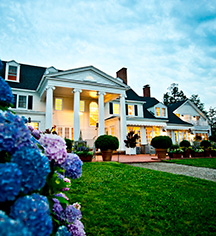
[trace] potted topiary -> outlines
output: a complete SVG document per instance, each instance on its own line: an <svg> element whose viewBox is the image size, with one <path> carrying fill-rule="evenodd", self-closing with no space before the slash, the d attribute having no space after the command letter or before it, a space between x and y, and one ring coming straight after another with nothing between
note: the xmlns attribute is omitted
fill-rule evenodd
<svg viewBox="0 0 216 236"><path fill-rule="evenodd" d="M191 149L191 157L204 157L204 149L198 148L195 148Z"/></svg>
<svg viewBox="0 0 216 236"><path fill-rule="evenodd" d="M127 136L126 138L128 139L124 140L126 148L126 155L136 155L136 145L137 141L139 138L138 134L134 134L134 131L130 131Z"/></svg>
<svg viewBox="0 0 216 236"><path fill-rule="evenodd" d="M182 158L183 153L184 151L180 148L176 148L178 149L174 149L172 152L173 156L173 158L177 159Z"/></svg>
<svg viewBox="0 0 216 236"><path fill-rule="evenodd" d="M168 136L157 136L153 138L151 142L151 145L156 149L156 153L159 159L165 159L166 157L167 149L171 147L172 143L172 141L170 137Z"/></svg>
<svg viewBox="0 0 216 236"><path fill-rule="evenodd" d="M113 151L118 149L119 145L119 141L117 137L110 135L101 135L96 139L95 143L95 147L101 150L102 158L103 156L103 161L111 161L112 157Z"/></svg>
<svg viewBox="0 0 216 236"><path fill-rule="evenodd" d="M75 152L83 162L91 162L93 157L93 153L94 152L90 151L89 147L81 145L77 147Z"/></svg>
<svg viewBox="0 0 216 236"><path fill-rule="evenodd" d="M71 153L72 151L72 149L74 141L70 139L65 138L64 141L65 139L66 144L66 148L68 153Z"/></svg>
<svg viewBox="0 0 216 236"><path fill-rule="evenodd" d="M190 146L191 146L189 141L187 140L182 140L180 143L180 147L182 148L183 152L183 157L185 157L189 158L190 154Z"/></svg>
<svg viewBox="0 0 216 236"><path fill-rule="evenodd" d="M210 157L210 149L211 145L210 141L206 140L202 140L200 144L201 148L204 149L204 156L206 157Z"/></svg>
<svg viewBox="0 0 216 236"><path fill-rule="evenodd" d="M168 156L171 158L173 158L173 152L174 150L179 148L179 145L175 144L174 144L170 146L167 151L168 151Z"/></svg>

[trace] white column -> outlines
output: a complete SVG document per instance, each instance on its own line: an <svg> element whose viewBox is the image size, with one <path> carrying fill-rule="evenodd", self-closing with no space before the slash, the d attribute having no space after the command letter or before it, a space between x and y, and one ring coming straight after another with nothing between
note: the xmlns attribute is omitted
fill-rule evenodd
<svg viewBox="0 0 216 236"><path fill-rule="evenodd" d="M174 145L175 143L175 135L173 130L171 130L171 138Z"/></svg>
<svg viewBox="0 0 216 236"><path fill-rule="evenodd" d="M141 126L140 128L141 136L141 145L146 145L147 143L146 135L146 131L145 127Z"/></svg>
<svg viewBox="0 0 216 236"><path fill-rule="evenodd" d="M124 151L125 149L125 145L124 140L126 139L127 131L126 117L125 102L125 95L121 95L120 98L120 135L121 133L120 138L120 147L119 147L121 151Z"/></svg>
<svg viewBox="0 0 216 236"><path fill-rule="evenodd" d="M99 98L98 96L99 112L98 116L99 114L98 130L98 135L101 136L99 135L104 135L105 131L104 118L104 95L107 93L103 92L98 92Z"/></svg>
<svg viewBox="0 0 216 236"><path fill-rule="evenodd" d="M74 96L74 141L78 141L80 136L80 94L82 91L83 90L75 89L73 90Z"/></svg>
<svg viewBox="0 0 216 236"><path fill-rule="evenodd" d="M45 129L49 129L49 131L52 127L52 122L53 106L53 90L56 88L53 86L47 86L46 89L46 107L45 124Z"/></svg>

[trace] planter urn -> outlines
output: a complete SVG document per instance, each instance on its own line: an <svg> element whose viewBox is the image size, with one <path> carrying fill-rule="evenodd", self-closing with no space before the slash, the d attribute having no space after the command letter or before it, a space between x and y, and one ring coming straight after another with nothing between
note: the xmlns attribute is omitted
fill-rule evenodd
<svg viewBox="0 0 216 236"><path fill-rule="evenodd" d="M173 158L178 159L182 158L182 153L173 153Z"/></svg>
<svg viewBox="0 0 216 236"><path fill-rule="evenodd" d="M167 158L166 157L167 149L155 149L156 151L156 155L157 153L158 159L162 160Z"/></svg>
<svg viewBox="0 0 216 236"><path fill-rule="evenodd" d="M126 146L126 155L136 155L136 147L134 148L127 148Z"/></svg>
<svg viewBox="0 0 216 236"><path fill-rule="evenodd" d="M109 150L101 150L101 154L102 154L103 161L111 161L112 159L113 150L111 149L107 149Z"/></svg>
<svg viewBox="0 0 216 236"><path fill-rule="evenodd" d="M79 159L80 157L81 161L86 162L91 162L93 157L92 155L79 155Z"/></svg>

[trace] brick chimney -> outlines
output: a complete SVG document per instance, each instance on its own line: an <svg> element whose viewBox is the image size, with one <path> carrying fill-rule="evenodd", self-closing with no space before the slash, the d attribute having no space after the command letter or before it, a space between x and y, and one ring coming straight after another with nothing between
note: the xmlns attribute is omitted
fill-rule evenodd
<svg viewBox="0 0 216 236"><path fill-rule="evenodd" d="M122 79L123 81L123 83L127 84L127 68L124 68L123 66L123 68L116 72L116 77L118 77Z"/></svg>
<svg viewBox="0 0 216 236"><path fill-rule="evenodd" d="M151 97L150 92L150 86L148 84L144 86L143 89L143 96L146 97Z"/></svg>

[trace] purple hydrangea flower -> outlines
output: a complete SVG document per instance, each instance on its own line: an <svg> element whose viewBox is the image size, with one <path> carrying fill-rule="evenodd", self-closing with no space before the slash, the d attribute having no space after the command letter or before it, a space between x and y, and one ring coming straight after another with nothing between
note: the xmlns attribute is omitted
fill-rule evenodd
<svg viewBox="0 0 216 236"><path fill-rule="evenodd" d="M50 214L49 208L49 204L47 198L44 196L35 193L33 194L18 198L12 206L11 208L10 217L11 217L16 220L20 220L29 231L32 232L32 235L37 236L46 236L51 234L52 230L52 220Z"/></svg>
<svg viewBox="0 0 216 236"><path fill-rule="evenodd" d="M25 146L26 147L32 147L37 148L36 142L33 142L35 141L30 138L32 137L30 132L28 128L25 124L23 119L17 115L12 114L9 110L4 112L0 111L0 151L6 151L10 154L12 154L19 149Z"/></svg>
<svg viewBox="0 0 216 236"><path fill-rule="evenodd" d="M84 236L86 235L84 229L84 227L81 221L79 220L75 220L74 224L69 224L68 227L68 231L72 234L70 235L77 236Z"/></svg>
<svg viewBox="0 0 216 236"><path fill-rule="evenodd" d="M19 193L21 189L21 170L19 169L17 164L13 163L3 163L5 164L0 163L0 202L11 201L15 199L15 198Z"/></svg>
<svg viewBox="0 0 216 236"><path fill-rule="evenodd" d="M12 93L12 91L10 87L6 81L0 76L0 103L1 105L9 107L11 103L13 106L14 102L14 97Z"/></svg>
<svg viewBox="0 0 216 236"><path fill-rule="evenodd" d="M1 236L32 236L32 233L25 227L24 226L19 220L15 220L9 217L4 213L6 212L0 211L0 232Z"/></svg>
<svg viewBox="0 0 216 236"><path fill-rule="evenodd" d="M65 218L66 222L70 223L74 223L76 219L80 219L79 220L82 218L81 211L77 209L72 205L67 205L65 209Z"/></svg>
<svg viewBox="0 0 216 236"><path fill-rule="evenodd" d="M66 199L66 200L70 200L69 199L64 193L59 193L54 195L57 197L62 197Z"/></svg>
<svg viewBox="0 0 216 236"><path fill-rule="evenodd" d="M71 233L68 231L66 226L61 226L57 229L59 230L57 231L55 236L71 236Z"/></svg>
<svg viewBox="0 0 216 236"><path fill-rule="evenodd" d="M32 132L32 134L36 139L40 139L41 133L39 130L34 129Z"/></svg>
<svg viewBox="0 0 216 236"><path fill-rule="evenodd" d="M43 134L45 135L41 135L41 137L39 141L41 145L44 149L45 150L45 154L48 158L50 162L54 162L56 164L62 164L65 160L67 155L66 144L65 140L59 136L54 134Z"/></svg>
<svg viewBox="0 0 216 236"><path fill-rule="evenodd" d="M82 173L82 165L83 163L78 156L78 155L70 153L68 153L66 159L64 163L60 165L61 167L65 169L65 176L69 178L75 179L80 177Z"/></svg>
<svg viewBox="0 0 216 236"><path fill-rule="evenodd" d="M64 209L62 207L58 199L54 198L52 199L54 203L52 210L55 214L56 215L58 220L62 222L63 220L64 222L65 216Z"/></svg>
<svg viewBox="0 0 216 236"><path fill-rule="evenodd" d="M37 149L36 149L24 147L23 148L15 152L11 157L11 162L16 163L22 172L21 189L24 193L28 193L29 191L38 190L39 190L45 185L47 176L50 172L50 168L48 158L44 155Z"/></svg>

